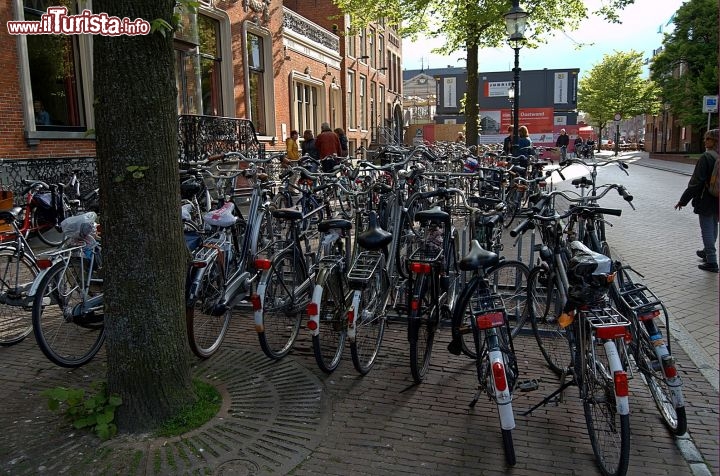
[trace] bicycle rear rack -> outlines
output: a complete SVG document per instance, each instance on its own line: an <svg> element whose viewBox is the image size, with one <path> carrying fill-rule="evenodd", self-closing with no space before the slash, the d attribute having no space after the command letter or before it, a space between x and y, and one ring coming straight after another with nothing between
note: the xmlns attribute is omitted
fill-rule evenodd
<svg viewBox="0 0 720 476"><path fill-rule="evenodd" d="M438 262L442 260L443 249L435 246L426 246L414 250L408 259L409 262L413 262L432 263Z"/></svg>
<svg viewBox="0 0 720 476"><path fill-rule="evenodd" d="M629 320L612 307L605 307L601 308L592 308L580 311L580 313L588 324L594 329L625 327L630 325Z"/></svg>
<svg viewBox="0 0 720 476"><path fill-rule="evenodd" d="M377 269L381 262L383 257L382 253L371 251L364 251L358 255L349 272L347 278L349 283L364 285L369 281Z"/></svg>

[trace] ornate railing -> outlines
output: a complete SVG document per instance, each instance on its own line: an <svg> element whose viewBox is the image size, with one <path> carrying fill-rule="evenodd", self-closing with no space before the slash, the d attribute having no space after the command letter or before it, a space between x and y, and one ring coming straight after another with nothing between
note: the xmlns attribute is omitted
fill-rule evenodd
<svg viewBox="0 0 720 476"><path fill-rule="evenodd" d="M372 130L372 143L379 145L399 145L402 143L401 138L397 136L392 128L379 126Z"/></svg>
<svg viewBox="0 0 720 476"><path fill-rule="evenodd" d="M188 115L179 115L178 120L178 156L180 162L188 162L202 160L210 155L230 151L239 151L256 157L264 155L264 146L259 143L253 124L250 120L244 119L210 116Z"/></svg>
<svg viewBox="0 0 720 476"><path fill-rule="evenodd" d="M0 187L5 190L10 190L14 192L14 200L16 207L23 204L22 192L25 187L22 183L23 179L41 180L47 183L68 183L75 171L80 182L81 194L92 190L98 187L98 179L96 169L96 161L94 157L85 157L81 158L57 158L0 160Z"/></svg>

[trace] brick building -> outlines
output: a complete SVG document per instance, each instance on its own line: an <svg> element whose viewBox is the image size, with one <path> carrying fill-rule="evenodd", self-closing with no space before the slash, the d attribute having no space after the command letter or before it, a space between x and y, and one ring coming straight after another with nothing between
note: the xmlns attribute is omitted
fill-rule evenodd
<svg viewBox="0 0 720 476"><path fill-rule="evenodd" d="M280 150L291 129L319 131L321 123L326 121L347 131L352 151L361 145L391 140L402 132L401 98L401 41L396 31L381 24L371 25L357 33L349 30L349 18L341 14L330 0L244 0L201 0L197 14L183 15L183 29L175 35L176 75L178 90L178 113L181 131L195 128L192 140L214 134L226 138L228 130L241 131L240 123L251 121L259 142ZM0 66L4 72L0 94L0 158L13 160L29 175L27 167L53 163L75 168L85 162L95 164L92 70L92 35L4 35L0 37ZM92 0L0 0L0 21L4 26L8 20L39 20L50 6L62 4L73 14L92 8ZM212 148L231 148L244 138L233 141L213 141ZM53 170L61 178L63 170Z"/></svg>

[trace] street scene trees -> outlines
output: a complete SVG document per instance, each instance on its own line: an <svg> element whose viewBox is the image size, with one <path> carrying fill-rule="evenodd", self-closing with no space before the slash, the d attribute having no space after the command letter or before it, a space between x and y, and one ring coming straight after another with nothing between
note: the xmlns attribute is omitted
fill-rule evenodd
<svg viewBox="0 0 720 476"><path fill-rule="evenodd" d="M185 323L184 286L188 255L181 232L177 170L177 91L175 86L172 36L158 33L138 36L97 36L94 43L94 79L97 155L102 202L101 224L103 231L104 293L108 390L121 396L123 403L117 410L117 423L120 431L141 432L153 428L194 401L189 365ZM161 19L171 24L175 0L148 2L141 0L99 0L92 6L100 11L123 18Z"/></svg>
<svg viewBox="0 0 720 476"><path fill-rule="evenodd" d="M672 33L665 35L662 51L654 57L650 68L651 78L660 86L663 102L668 104L673 113L686 125L701 128L706 127L707 114L703 114L700 106L704 95L718 95L718 2L714 0L690 0L679 8L674 18L675 27Z"/></svg>
<svg viewBox="0 0 720 476"><path fill-rule="evenodd" d="M659 108L658 98L659 89L652 81L642 78L642 54L632 50L628 52L617 52L612 55L606 55L599 64L595 65L584 77L580 79L578 93L578 108L586 113L589 117L591 124L599 128L600 136L610 121L615 120L615 115L619 114L621 119L626 119L643 114L655 114Z"/></svg>
<svg viewBox="0 0 720 476"><path fill-rule="evenodd" d="M478 98L478 75L482 60L479 56L480 48L501 46L508 38L505 28L505 14L511 9L511 2L495 2L491 1L471 2L467 1L445 2L434 0L383 0L376 2L367 2L360 0L337 0L336 4L344 11L350 14L353 25L360 27L373 20L385 18L400 25L404 36L414 38L421 34L430 37L443 37L447 42L436 52L444 54L449 54L464 50L466 54L467 78L467 98ZM558 30L570 31L577 28L581 20L589 15L599 15L609 21L617 21L617 13L634 0L615 0L608 2L597 11L591 12L582 0L571 0L564 2L553 0L532 0L522 4L528 14L531 33L525 35L525 42L529 48L544 42ZM476 144L478 136L478 101L465 99L466 144Z"/></svg>

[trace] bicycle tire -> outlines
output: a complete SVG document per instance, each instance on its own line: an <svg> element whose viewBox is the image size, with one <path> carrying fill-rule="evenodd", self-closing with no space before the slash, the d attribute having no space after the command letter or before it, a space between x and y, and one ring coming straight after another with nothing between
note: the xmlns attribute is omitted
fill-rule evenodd
<svg viewBox="0 0 720 476"><path fill-rule="evenodd" d="M270 359L277 360L283 358L290 352L299 333L302 317L306 312L306 307L310 299L310 288L304 291L299 290L300 285L306 280L307 274L304 262L296 256L291 248L275 256L272 261L264 293L262 315L262 324L258 336L262 350Z"/></svg>
<svg viewBox="0 0 720 476"><path fill-rule="evenodd" d="M316 286L322 287L322 293L318 310L319 316L319 333L312 336L312 343L314 356L319 368L324 372L330 374L337 368L341 361L346 342L347 330L347 321L346 312L349 304L341 285L342 276L339 269L334 268L331 272L323 274L318 280Z"/></svg>
<svg viewBox="0 0 720 476"><path fill-rule="evenodd" d="M220 347L228 330L231 317L232 310L228 309L220 316L213 315L212 311L218 303L223 299L225 286L225 274L223 268L217 260L212 260L204 270L195 298L186 308L186 323L190 348L197 357L205 359L213 355Z"/></svg>
<svg viewBox="0 0 720 476"><path fill-rule="evenodd" d="M513 188L510 193L505 199L506 207L506 211L503 223L504 228L510 228L519 211L521 207L522 195L518 192L517 188Z"/></svg>
<svg viewBox="0 0 720 476"><path fill-rule="evenodd" d="M354 315L355 337L351 342L350 346L353 365L360 374L364 375L368 373L376 362L382 342L385 328L385 316L380 314L384 311L384 306L388 291L388 278L385 270L381 269L373 274L369 283L360 290L360 299Z"/></svg>
<svg viewBox="0 0 720 476"><path fill-rule="evenodd" d="M413 231L414 217L414 213L429 207L429 203L426 199L418 198L418 194L411 197L406 203L406 209L400 211L401 214L398 229L399 236L396 242L395 264L397 272L401 279L406 279L410 276L407 267L407 258L412 254L416 241L418 241L417 237ZM387 230L394 234L396 230Z"/></svg>
<svg viewBox="0 0 720 476"><path fill-rule="evenodd" d="M437 303L433 303L431 294L428 289L431 284L427 275L420 275L416 281L412 299L417 300L418 306L416 311L411 310L408 319L408 335L410 355L410 364L411 374L415 383L421 383L427 374L429 369L434 339L439 319L439 309Z"/></svg>
<svg viewBox="0 0 720 476"><path fill-rule="evenodd" d="M506 463L510 466L514 466L516 463L516 457L512 435L512 430L504 430L503 428L502 433L503 446Z"/></svg>
<svg viewBox="0 0 720 476"><path fill-rule="evenodd" d="M94 357L103 345L105 337L103 315L92 312L82 315L72 316L82 303L82 293L91 292L89 286L84 286L80 276L78 263L83 264L81 258L71 258L68 264L63 261L56 262L41 279L35 295L32 312L33 331L38 345L45 356L51 361L59 366L72 368L84 365Z"/></svg>
<svg viewBox="0 0 720 476"><path fill-rule="evenodd" d="M618 414L616 404L615 389L613 377L610 372L610 366L603 345L596 345L592 348L594 340L587 331L584 344L576 346L576 374L579 378L580 390L588 433L598 467L604 476L617 476L626 474L629 462L630 446L630 430L629 415Z"/></svg>
<svg viewBox="0 0 720 476"><path fill-rule="evenodd" d="M450 240L450 248L446 254L446 277L441 279L441 284L443 279L447 281L443 286L443 290L446 294L445 303L448 309L452 309L464 285L464 273L460 271L457 265L458 259L459 238L457 232L453 231Z"/></svg>
<svg viewBox="0 0 720 476"><path fill-rule="evenodd" d="M528 280L528 295L527 299L532 329L539 348L549 368L559 376L568 369L571 358L565 330L558 325L558 318L562 312L562 305L553 274L542 266L536 266L530 274Z"/></svg>
<svg viewBox="0 0 720 476"><path fill-rule="evenodd" d="M27 291L39 272L32 258L26 255L19 255L19 251L13 247L0 249L0 296L2 296L0 307L0 346L10 346L18 343L25 339L32 331L32 315L28 300Z"/></svg>
<svg viewBox="0 0 720 476"><path fill-rule="evenodd" d="M487 272L486 277L493 293L502 296L511 330L511 334L514 338L528 323L528 319L529 311L527 307L527 285L530 272L528 268L525 264L518 261L511 260L502 262L498 265Z"/></svg>
<svg viewBox="0 0 720 476"><path fill-rule="evenodd" d="M477 359L476 344L473 329L473 308L471 304L474 294L479 285L479 278L476 274L464 286L452 310L452 318L453 326L457 326L457 331L460 335L461 350L463 354L472 359Z"/></svg>

